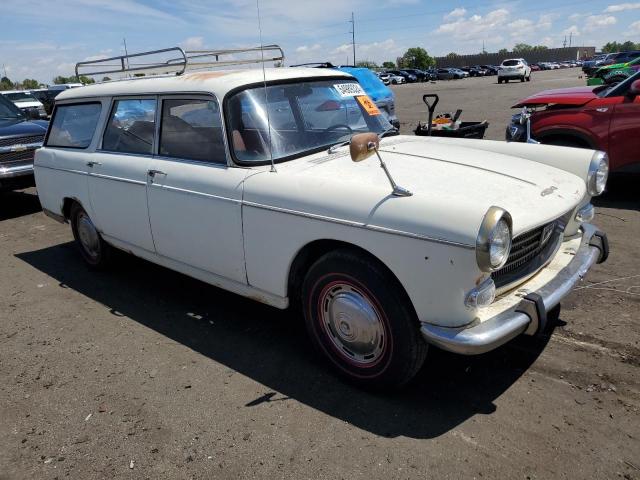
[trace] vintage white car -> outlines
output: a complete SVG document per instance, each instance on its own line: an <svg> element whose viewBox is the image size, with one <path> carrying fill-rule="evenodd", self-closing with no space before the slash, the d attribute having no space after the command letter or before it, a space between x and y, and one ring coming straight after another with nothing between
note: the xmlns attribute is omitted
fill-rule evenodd
<svg viewBox="0 0 640 480"><path fill-rule="evenodd" d="M108 82L65 91L59 95L44 146L36 153L35 176L43 212L61 222L69 222L82 257L93 268L107 265L114 247L238 294L280 308L299 307L313 344L337 371L363 387L390 388L406 384L422 366L429 344L466 355L490 351L520 334L533 335L545 327L547 315L595 263L607 259L607 237L590 224L594 211L589 199L604 190L609 166L605 153L580 149L487 141L398 136L352 76L338 71L300 68L273 68L199 72Z"/></svg>

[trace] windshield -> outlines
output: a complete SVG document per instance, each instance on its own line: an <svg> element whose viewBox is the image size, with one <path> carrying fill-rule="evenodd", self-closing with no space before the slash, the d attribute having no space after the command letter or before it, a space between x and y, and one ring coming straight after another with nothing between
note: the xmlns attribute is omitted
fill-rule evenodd
<svg viewBox="0 0 640 480"><path fill-rule="evenodd" d="M231 134L234 157L241 162L256 163L268 163L272 156L274 161L283 161L316 152L347 140L355 133L370 132L381 134L393 128L357 82L341 79L337 80L302 82L246 89L232 96L227 103L228 130ZM265 91L269 106L265 110Z"/></svg>
<svg viewBox="0 0 640 480"><path fill-rule="evenodd" d="M5 119L21 119L25 117L18 108L12 103L9 100L5 99L3 95L0 95L0 118Z"/></svg>
<svg viewBox="0 0 640 480"><path fill-rule="evenodd" d="M12 93L8 93L4 95L8 98L12 101L16 102L16 101L20 102L21 101L37 101L37 100L31 93L27 92L16 92Z"/></svg>
<svg viewBox="0 0 640 480"><path fill-rule="evenodd" d="M506 60L501 64L504 66L516 66L520 64L520 61L518 60Z"/></svg>

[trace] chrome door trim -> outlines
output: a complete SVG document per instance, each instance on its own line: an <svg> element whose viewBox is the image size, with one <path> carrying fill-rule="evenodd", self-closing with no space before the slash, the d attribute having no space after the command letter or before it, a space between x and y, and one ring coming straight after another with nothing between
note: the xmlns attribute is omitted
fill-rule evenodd
<svg viewBox="0 0 640 480"><path fill-rule="evenodd" d="M176 187L163 185L151 182L148 186L175 192L196 196L208 198L216 200L224 201L236 204L243 204L242 200L230 198L212 194L190 190Z"/></svg>

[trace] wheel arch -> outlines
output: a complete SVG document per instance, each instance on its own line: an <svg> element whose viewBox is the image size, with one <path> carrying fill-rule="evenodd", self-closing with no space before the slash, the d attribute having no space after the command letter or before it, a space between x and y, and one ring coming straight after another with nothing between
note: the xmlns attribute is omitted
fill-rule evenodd
<svg viewBox="0 0 640 480"><path fill-rule="evenodd" d="M539 133L535 133L535 138L542 143L545 143L553 139L560 139L560 138L574 141L581 144L586 148L595 149L595 150L599 149L594 139L587 134L573 129L562 128L560 129L551 129L540 131Z"/></svg>
<svg viewBox="0 0 640 480"><path fill-rule="evenodd" d="M415 309L409 295L399 279L389 267L377 256L368 250L352 243L333 239L318 239L310 242L301 247L294 257L290 265L287 280L287 294L291 304L295 309L299 304L299 295L303 280L310 267L321 257L329 252L341 249L350 249L358 252L379 264L399 286L415 313Z"/></svg>

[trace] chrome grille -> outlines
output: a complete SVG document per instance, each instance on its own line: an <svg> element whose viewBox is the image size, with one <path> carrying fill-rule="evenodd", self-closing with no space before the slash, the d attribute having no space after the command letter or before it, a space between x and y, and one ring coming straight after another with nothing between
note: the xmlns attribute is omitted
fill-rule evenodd
<svg viewBox="0 0 640 480"><path fill-rule="evenodd" d="M44 134L40 134L42 135L28 136L12 137L4 138L0 138L0 146L9 146L13 145L35 143L44 141Z"/></svg>
<svg viewBox="0 0 640 480"><path fill-rule="evenodd" d="M0 165L6 165L7 163L11 163L21 161L29 160L33 161L34 157L35 150L25 150L27 151L12 152L0 154Z"/></svg>
<svg viewBox="0 0 640 480"><path fill-rule="evenodd" d="M511 250L506 263L502 268L492 273L492 277L498 287L514 280L514 274L520 270L525 270L529 263L538 258L552 238L558 238L554 235L558 222L554 221L518 236L513 239Z"/></svg>

